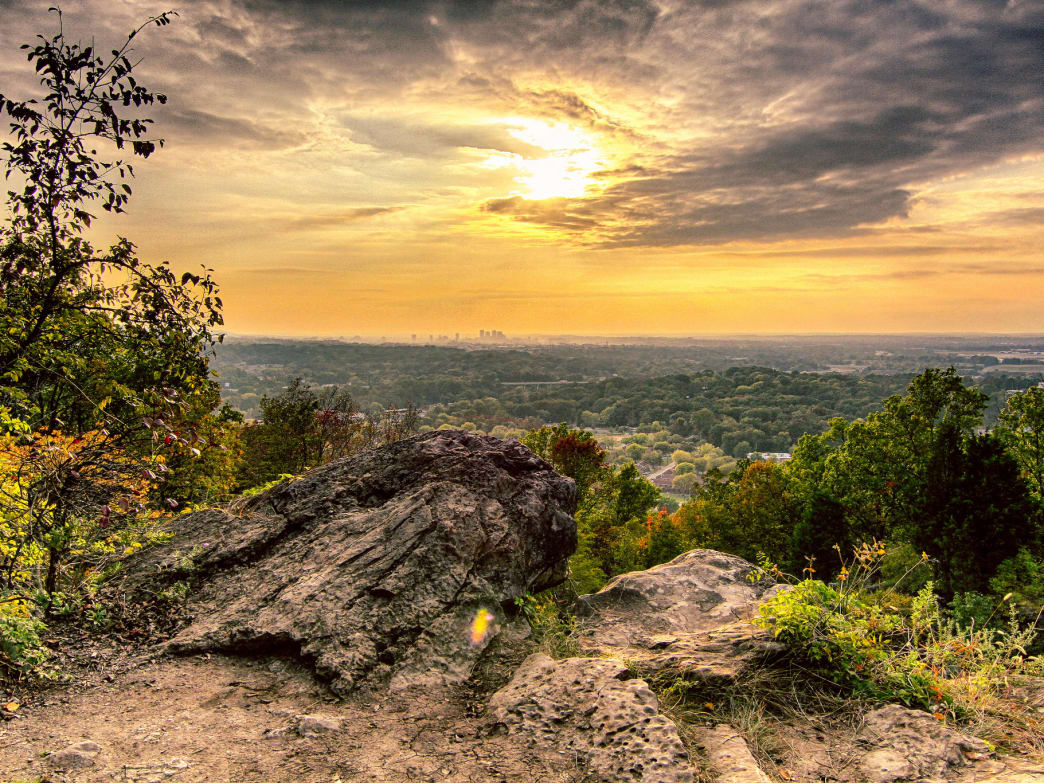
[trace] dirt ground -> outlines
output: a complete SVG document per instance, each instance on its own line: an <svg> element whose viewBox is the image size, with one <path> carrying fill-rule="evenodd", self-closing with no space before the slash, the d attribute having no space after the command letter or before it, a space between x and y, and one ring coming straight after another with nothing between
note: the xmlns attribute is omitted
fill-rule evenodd
<svg viewBox="0 0 1044 783"><path fill-rule="evenodd" d="M212 656L208 657L126 660L120 666L102 665L81 673L74 684L37 693L0 724L0 783L152 782L325 783L356 781L493 781L577 783L588 779L577 760L547 748L524 748L519 740L491 731L481 715L486 696L469 687L345 701L336 699L301 666L289 660L270 658L249 659ZM60 770L47 755L87 740L97 744L90 767ZM318 715L339 723L339 728L304 737L298 731L301 715Z"/></svg>
<svg viewBox="0 0 1044 783"><path fill-rule="evenodd" d="M440 690L338 699L299 662L287 658L208 656L177 658L155 656L124 640L70 639L60 646L63 668L74 673L72 681L47 688L0 692L0 783L347 783L354 781L448 783L598 783L585 769L584 760L548 746L527 746L524 739L497 731L484 715L487 701L531 649L526 643L493 644L468 683ZM852 781L859 778L849 730L836 726L826 733L800 721L791 725L772 725L776 748L765 768L775 781ZM1044 759L994 757L953 772L952 783L1044 783ZM94 743L86 754L88 766L76 767L55 763L62 751L83 742ZM318 716L327 728L309 736L301 716ZM701 781L717 778L702 766L698 749L693 755Z"/></svg>

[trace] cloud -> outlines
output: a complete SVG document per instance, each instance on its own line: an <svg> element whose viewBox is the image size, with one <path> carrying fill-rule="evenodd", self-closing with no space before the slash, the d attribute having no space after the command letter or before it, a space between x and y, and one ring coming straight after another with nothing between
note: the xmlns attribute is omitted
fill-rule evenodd
<svg viewBox="0 0 1044 783"><path fill-rule="evenodd" d="M970 264L958 264L936 267L897 269L864 273L839 273L835 274L811 273L801 276L804 280L835 286L844 286L857 283L900 282L950 276L1044 276L1044 266L1036 265L1023 265L1004 263L972 263Z"/></svg>
<svg viewBox="0 0 1044 783"><path fill-rule="evenodd" d="M222 116L203 110L176 107L165 113L163 120L163 130L171 129L178 144L200 144L219 145L223 148L252 147L277 149L296 146L302 143L304 136L295 129L268 128L260 123L246 119Z"/></svg>
<svg viewBox="0 0 1044 783"><path fill-rule="evenodd" d="M397 206L390 207L367 207L353 208L332 213L324 213L294 218L285 222L286 228L290 230L303 230L341 226L354 223L375 217L392 214L401 211L405 207Z"/></svg>
<svg viewBox="0 0 1044 783"><path fill-rule="evenodd" d="M338 274L337 270L294 267L267 267L263 268L244 268L231 271L225 274L244 276L276 277L280 276L295 277L332 277Z"/></svg>
<svg viewBox="0 0 1044 783"><path fill-rule="evenodd" d="M456 125L434 125L422 118L362 117L347 115L341 121L349 131L353 141L366 144L378 150L403 156L429 159L451 157L461 148L498 151L529 157L540 157L547 153L544 149L520 140L509 133L510 128L505 124L487 125L462 124Z"/></svg>
<svg viewBox="0 0 1044 783"><path fill-rule="evenodd" d="M372 201L432 201L455 189L480 212L563 233L580 245L671 247L869 234L882 222L907 217L921 187L1013 157L1044 154L1043 5L1035 2L808 0L654 2L650 0L408 0L199 0L169 29L148 38L146 64L173 99L158 116L157 131L216 150L273 152L306 146L313 155L341 156L328 175L352 179L351 193L374 190ZM468 149L536 159L546 152L511 135L511 115L523 115L583 128L613 153L606 169L591 176L601 184L582 198L531 201L502 186L512 175L468 179L456 164L474 160ZM129 0L113 12L104 0L88 0L70 18L70 25L114 34L148 13L145 0ZM46 1L34 0L11 17L22 39L46 16ZM1034 207L996 216L998 225L1029 225L1041 215ZM390 162L379 167L362 159L369 154Z"/></svg>
<svg viewBox="0 0 1044 783"><path fill-rule="evenodd" d="M1004 4L988 9L967 1L933 9L901 1L886 4L832 3L707 4L698 21L686 10L659 19L642 40L659 64L658 76L676 88L677 104L721 130L688 143L665 137L666 153L632 163L633 174L594 197L542 206L517 201L496 204L496 212L559 229L572 223L587 234L576 239L628 246L700 245L741 240L765 241L799 237L837 237L861 232L865 226L908 215L917 183L946 178L1011 157L1042 152L1044 48L1039 46L1044 10L1027 4ZM692 39L707 45L707 55L680 48L675 69L661 59L672 39L670 28L688 28ZM678 79L687 72L700 84L682 85ZM745 47L738 43L741 35L752 36Z"/></svg>
<svg viewBox="0 0 1044 783"><path fill-rule="evenodd" d="M991 226L1020 227L1029 225L1044 226L1044 207L1019 207L1003 210L985 212L978 219L982 222Z"/></svg>

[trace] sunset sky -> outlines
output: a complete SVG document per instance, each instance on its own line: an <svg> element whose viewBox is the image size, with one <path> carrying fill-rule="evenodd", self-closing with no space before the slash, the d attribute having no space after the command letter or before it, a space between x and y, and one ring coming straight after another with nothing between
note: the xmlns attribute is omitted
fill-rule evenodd
<svg viewBox="0 0 1044 783"><path fill-rule="evenodd" d="M1044 2L1040 0L820 0L575 0L507 2L210 0L183 3L172 26L147 29L136 42L139 81L170 96L152 115L167 147L140 166L128 215L96 223L96 241L127 235L149 261L168 257L180 268L212 266L222 287L227 328L236 333L338 336L449 333L695 334L753 332L1044 332ZM0 93L28 98L35 80L18 45L56 28L50 0L0 0ZM139 0L63 2L67 34L110 49L140 21L166 7Z"/></svg>

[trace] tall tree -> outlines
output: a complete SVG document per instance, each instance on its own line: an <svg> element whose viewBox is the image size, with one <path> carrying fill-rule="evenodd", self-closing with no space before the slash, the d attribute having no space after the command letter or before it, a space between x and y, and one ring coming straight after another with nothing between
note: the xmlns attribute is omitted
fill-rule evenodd
<svg viewBox="0 0 1044 783"><path fill-rule="evenodd" d="M920 521L912 531L911 543L935 559L937 589L946 596L961 591L988 591L990 581L1003 561L1016 555L1022 547L1039 552L1040 539L1039 522L1029 495L1029 491L1016 462L996 436L987 434L962 439L956 424L944 424L938 435L935 452L930 462Z"/></svg>
<svg viewBox="0 0 1044 783"><path fill-rule="evenodd" d="M918 525L931 462L942 433L956 432L960 438L968 438L981 421L988 397L978 390L965 385L951 366L948 370L929 369L912 379L904 396L894 395L885 400L882 411L869 414L865 419L848 422L843 419L833 420L829 431L820 437L827 454L818 456L822 461L819 489L843 504L855 531L865 539L905 537Z"/></svg>
<svg viewBox="0 0 1044 783"><path fill-rule="evenodd" d="M0 500L0 517L22 520L33 545L48 551L46 590L53 591L74 542L106 537L120 522L133 520L141 507L158 496L172 455L197 456L207 441L186 412L216 398L208 372L208 352L218 338L212 330L222 324L217 288L207 271L177 276L167 263L152 264L140 261L130 240L119 238L106 252L98 252L83 236L93 217L89 210L96 201L108 212L123 212L130 197L133 167L122 155L149 157L163 142L149 138L152 121L140 113L166 98L135 81L131 44L146 25L167 26L172 12L150 18L107 56L67 39L58 8L58 33L22 48L41 79L42 98L19 101L0 94L0 111L10 119L9 139L2 144L8 178L22 187L8 192L10 220L0 233L0 448L10 472L2 481L7 491Z"/></svg>
<svg viewBox="0 0 1044 783"><path fill-rule="evenodd" d="M1011 395L1000 415L996 432L1016 459L1037 504L1044 508L1044 387L1037 385L1023 392Z"/></svg>

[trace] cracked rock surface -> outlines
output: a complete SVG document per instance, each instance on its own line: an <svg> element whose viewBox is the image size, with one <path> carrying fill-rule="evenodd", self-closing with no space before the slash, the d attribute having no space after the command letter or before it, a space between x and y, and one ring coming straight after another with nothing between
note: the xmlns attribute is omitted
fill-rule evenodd
<svg viewBox="0 0 1044 783"><path fill-rule="evenodd" d="M704 752L708 765L715 775L718 783L770 783L770 779L758 766L742 734L726 724L720 724L714 727L702 729L698 735L698 740Z"/></svg>
<svg viewBox="0 0 1044 783"><path fill-rule="evenodd" d="M985 742L957 731L941 723L930 714L896 705L889 705L869 712L865 717L863 727L857 739L873 748L861 760L860 769L870 783L890 783L894 781L940 777L975 760L988 756L991 752Z"/></svg>
<svg viewBox="0 0 1044 783"><path fill-rule="evenodd" d="M565 748L581 754L591 772L606 783L641 781L648 783L692 783L694 776L675 724L658 712L657 698L643 680L630 678L629 670L619 662L610 659L570 658L557 662L540 653L527 657L510 682L492 697L489 709L491 719L515 733L525 736L531 745Z"/></svg>
<svg viewBox="0 0 1044 783"><path fill-rule="evenodd" d="M437 431L328 464L252 498L234 511L205 510L178 518L172 541L138 558L128 569L127 589L157 591L178 580L187 581L190 622L168 642L172 652L233 652L290 654L302 660L342 695L362 686L402 688L463 681L519 596L538 592L565 579L567 559L576 546L575 486L520 444L458 431ZM479 616L487 632L472 635Z"/></svg>

